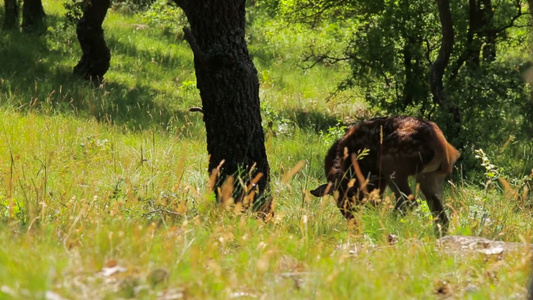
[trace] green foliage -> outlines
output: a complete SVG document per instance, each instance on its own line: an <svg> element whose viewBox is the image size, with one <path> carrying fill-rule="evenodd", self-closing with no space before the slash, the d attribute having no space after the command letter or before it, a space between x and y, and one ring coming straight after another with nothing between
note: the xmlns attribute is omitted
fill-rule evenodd
<svg viewBox="0 0 533 300"><path fill-rule="evenodd" d="M142 20L150 25L169 33L176 35L177 34L181 34L182 27L188 24L186 17L182 10L172 3L166 0L154 0L152 4L145 10L140 13Z"/></svg>
<svg viewBox="0 0 533 300"><path fill-rule="evenodd" d="M508 153L508 156L496 155L496 164L510 166L506 171L514 177L524 173L533 168L533 161L531 155L526 154L531 147L531 141L533 113L533 104L529 98L529 89L525 84L521 72L507 63L493 62L489 64L483 64L477 69L470 69L461 72L453 84L454 89L450 89L450 98L459 105L462 113L463 125L460 137L450 137L449 142L463 145L465 149L483 148L493 153ZM477 168L472 154L467 153L463 158L463 162L466 168L471 170ZM442 118L441 123L446 119Z"/></svg>
<svg viewBox="0 0 533 300"><path fill-rule="evenodd" d="M75 24L82 18L83 14L83 7L88 4L84 1L79 1L71 0L69 1L65 1L63 2L63 6L66 10L65 16L66 18L66 24Z"/></svg>
<svg viewBox="0 0 533 300"><path fill-rule="evenodd" d="M308 24L311 18L313 27L325 22L332 30L329 34L335 36L338 42L335 48L311 44L312 50L306 58L312 64L318 62L330 64L348 60L352 71L350 76L340 83L340 88L359 87L370 104L376 105L390 113L404 112L409 106L418 105L424 107L429 106L429 86L427 78L431 62L426 58L434 55L434 48L427 46L439 44L439 36L432 33L440 31L435 3L428 5L427 1L363 1L356 4L340 2L318 1L285 1L283 9L284 15Z"/></svg>
<svg viewBox="0 0 533 300"><path fill-rule="evenodd" d="M330 147L333 143L345 135L346 131L346 126L340 123L335 126L328 128L326 132L322 131L320 133L321 139L326 147Z"/></svg>
<svg viewBox="0 0 533 300"><path fill-rule="evenodd" d="M290 135L294 132L294 128L295 124L290 120L281 115L277 112L267 103L263 102L261 105L262 124L264 129L267 133L271 133L275 135Z"/></svg>
<svg viewBox="0 0 533 300"><path fill-rule="evenodd" d="M8 199L2 196L0 198L0 219L6 220L7 219L15 219L25 224L28 220L26 215L27 209L24 205L24 203L16 199Z"/></svg>
<svg viewBox="0 0 533 300"><path fill-rule="evenodd" d="M253 15L259 15L271 18L275 17L279 12L281 5L281 0L247 0L247 6L246 8L248 16Z"/></svg>
<svg viewBox="0 0 533 300"><path fill-rule="evenodd" d="M133 13L147 9L157 1L158 0L114 0L112 1L113 9L118 10L125 13Z"/></svg>

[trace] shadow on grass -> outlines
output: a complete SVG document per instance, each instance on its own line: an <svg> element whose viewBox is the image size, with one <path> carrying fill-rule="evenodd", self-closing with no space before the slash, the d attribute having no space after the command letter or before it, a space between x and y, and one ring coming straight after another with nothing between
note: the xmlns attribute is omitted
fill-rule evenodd
<svg viewBox="0 0 533 300"><path fill-rule="evenodd" d="M295 125L301 129L311 131L318 133L322 131L326 131L331 127L338 125L339 121L336 117L321 112L313 111L308 111L304 109L298 108L292 108L279 111L280 116L289 120L293 122Z"/></svg>
<svg viewBox="0 0 533 300"><path fill-rule="evenodd" d="M50 51L46 41L46 31L32 32L21 32L18 30L3 30L0 39L0 57L2 57L2 64L0 67L0 75L3 80L11 79L16 86L32 86L33 82L51 78L55 80L57 76L61 79L65 79L63 74L65 69L57 66L53 68L46 62L62 60L62 55L55 51ZM54 22L52 17L48 17L52 19L50 22Z"/></svg>
<svg viewBox="0 0 533 300"><path fill-rule="evenodd" d="M106 38L106 42L111 51L113 56L118 56L122 55L128 57L132 57L148 64L149 63L156 62L158 66L165 70L165 72L172 72L178 69L188 69L192 70L194 67L192 59L192 54L188 57L178 57L179 53L173 52L170 47L163 52L155 51L148 51L144 49L141 49L133 43L125 43L121 40L117 39L115 35L108 35ZM162 39L166 41L169 45L177 45L181 41L176 41L162 35L161 34Z"/></svg>
<svg viewBox="0 0 533 300"><path fill-rule="evenodd" d="M159 128L166 130L172 130L191 124L191 119L203 126L200 115L179 109L177 101L166 101L171 96L165 96L161 91L151 88L149 80L144 84L135 84L131 86L117 82L109 82L96 86L73 75L73 68L81 54L73 29L64 31L64 45L53 44L59 42L53 32L31 33L17 31L3 31L0 37L0 55L2 62L0 69L0 105L7 105L21 111L29 111L45 113L74 113L81 117L93 117L100 121L127 127L132 130ZM154 57L150 53L136 50L135 45L125 45L112 40L111 45L120 53L146 58L146 64L150 63L149 57ZM174 66L186 66L187 62L181 62L169 53L161 53L158 59L163 61L164 72L168 72ZM57 25L58 19L53 16L47 16L47 23ZM136 74L127 65L118 67L129 74ZM141 77L140 82L151 75L146 73L135 75Z"/></svg>
<svg viewBox="0 0 533 300"><path fill-rule="evenodd" d="M106 41L112 51L111 68L115 74L124 74L132 78L132 82L104 81L103 85L95 86L73 75L73 68L81 56L74 27L59 29L62 18L52 15L45 20L51 29L40 34L15 31L4 31L0 39L0 57L4 58L0 70L0 105L8 105L20 111L30 111L46 113L72 113L81 117L93 117L100 121L125 127L132 130L159 129L173 131L188 126L193 133L203 131L202 114L188 112L189 106L198 106L200 101L198 94L182 96L178 93L170 95L165 91L154 88L153 81L164 80L174 80L183 74L182 70L192 70L193 64L191 57L180 57L179 51L153 51L141 49L134 44L121 41L115 33L106 36ZM318 132L326 130L339 122L333 117L322 113L298 109L289 108L274 112L293 122L302 129ZM123 56L130 57L135 61L113 60L113 57ZM163 39L169 43L179 43L164 35ZM175 79L167 73L176 72ZM172 84L180 84L171 82L165 85L172 88ZM149 66L155 61L154 68Z"/></svg>
<svg viewBox="0 0 533 300"><path fill-rule="evenodd" d="M295 121L300 128L304 128L310 130L312 130L316 132L325 131L331 127L338 125L339 121L337 117L319 112L313 111L306 111L299 109L297 109L292 111L295 117Z"/></svg>
<svg viewBox="0 0 533 300"><path fill-rule="evenodd" d="M132 130L157 129L174 132L181 130L185 127L189 128L191 137L194 133L202 130L203 125L201 113L192 113L187 110L171 107L173 106L165 102L166 98L158 98L159 91L152 89L145 85L144 86L138 85L133 88L126 86L116 82L106 82L100 87L93 90L94 100L86 100L85 103L81 103L77 106L89 109L90 114L97 118L97 120L104 122L111 122L118 125L125 126Z"/></svg>

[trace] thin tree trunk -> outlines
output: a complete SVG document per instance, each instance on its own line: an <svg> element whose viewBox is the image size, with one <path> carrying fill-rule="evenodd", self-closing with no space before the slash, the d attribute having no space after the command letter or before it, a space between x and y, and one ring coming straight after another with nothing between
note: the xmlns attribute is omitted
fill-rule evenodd
<svg viewBox="0 0 533 300"><path fill-rule="evenodd" d="M411 40L408 42L406 41L403 48L403 56L405 76L405 81L403 91L403 98L404 108L412 104L413 102L413 95L415 90L414 87L414 79L412 59L412 54L410 49L411 45Z"/></svg>
<svg viewBox="0 0 533 300"><path fill-rule="evenodd" d="M528 294L526 300L533 300L533 274L532 277L530 279L528 290ZM533 264L532 265L533 267Z"/></svg>
<svg viewBox="0 0 533 300"><path fill-rule="evenodd" d="M483 57L484 61L489 62L493 62L496 58L496 44L497 32L494 30L492 30L494 27L493 21L494 17L494 12L492 4L492 0L483 0L483 7L482 13L483 25L485 28L485 34L486 40L484 45L482 49Z"/></svg>
<svg viewBox="0 0 533 300"><path fill-rule="evenodd" d="M451 77L452 81L457 76L460 69L465 63L470 66L479 66L480 62L480 56L482 43L477 35L482 25L482 18L480 6L479 2L475 0L469 0L469 23L467 33L467 39L465 44L465 48L455 63L451 73Z"/></svg>
<svg viewBox="0 0 533 300"><path fill-rule="evenodd" d="M530 15L533 20L533 0L528 0L529 10ZM531 285L531 291L530 289L531 300L533 300L533 274L532 272ZM530 102L533 103L533 89L530 89ZM529 84L533 83L533 78L528 78L528 81L531 83ZM533 50L530 52L533 57Z"/></svg>
<svg viewBox="0 0 533 300"><path fill-rule="evenodd" d="M23 7L23 17L22 28L25 30L42 27L44 23L45 14L43 6L41 0L24 0Z"/></svg>
<svg viewBox="0 0 533 300"><path fill-rule="evenodd" d="M413 60L412 48L415 44L415 40L407 31L405 27L401 27L401 32L404 39L404 43L402 51L403 57L404 73L405 71L404 80L405 80L403 88L403 109L404 109L413 103L416 89L414 80L415 80L414 76L412 58ZM402 9L402 13L406 16L410 16L409 7L409 0L404 0L399 2Z"/></svg>
<svg viewBox="0 0 533 300"><path fill-rule="evenodd" d="M19 24L19 10L17 2L17 0L4 0L5 10L5 19L3 24L3 28L6 29L14 29L18 28Z"/></svg>
<svg viewBox="0 0 533 300"><path fill-rule="evenodd" d="M191 28L184 28L185 36L193 51L198 88L200 92L207 135L207 149L209 156L209 173L218 170L219 178L214 187L219 201L225 201L228 195L218 190L229 177L238 182L237 177L242 178L242 184L234 184L232 196L235 202L242 202L246 208L248 200L255 201L254 208L260 212L269 213L271 208L270 199L266 193L269 181L269 167L264 142L264 136L261 120L257 71L249 55L245 39L245 0L174 0L187 15Z"/></svg>
<svg viewBox="0 0 533 300"><path fill-rule="evenodd" d="M437 104L441 106L451 114L454 122L451 134L456 137L459 133L461 125L461 118L459 108L453 103L449 101L447 94L444 89L443 82L443 77L453 49L454 39L454 33L449 0L438 0L438 8L442 34L441 47L437 58L430 67L430 85L433 96L433 101Z"/></svg>
<svg viewBox="0 0 533 300"><path fill-rule="evenodd" d="M78 63L74 68L74 73L79 75L88 80L102 81L104 74L109 70L111 55L104 38L104 32L102 28L102 24L105 18L108 9L110 5L110 0L92 0L85 2L85 6L83 12L83 16L77 24L77 35L82 51L82 57Z"/></svg>

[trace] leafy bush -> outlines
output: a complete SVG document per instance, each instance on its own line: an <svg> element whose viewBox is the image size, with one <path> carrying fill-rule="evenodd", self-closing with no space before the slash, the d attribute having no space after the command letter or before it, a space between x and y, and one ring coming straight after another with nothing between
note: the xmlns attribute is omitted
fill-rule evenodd
<svg viewBox="0 0 533 300"><path fill-rule="evenodd" d="M533 112L533 104L529 98L529 89L523 81L521 71L514 66L503 63L494 62L489 64L482 64L478 69L470 69L466 68L464 72L460 72L457 79L448 85L448 89L451 100L458 104L462 114L462 129L459 137L450 136L449 140L452 144L460 146L464 149L463 163L468 170L478 170L479 165L475 162L472 149L482 148L495 157L495 164L507 166L506 170L510 175L517 176L526 172L533 167L533 159L526 149L531 149L531 144ZM446 117L442 115L436 117L443 124Z"/></svg>
<svg viewBox="0 0 533 300"><path fill-rule="evenodd" d="M85 2L81 1L74 1L72 0L68 1L68 0L63 2L63 6L66 10L65 17L66 15L66 22L64 22L68 25L76 24L81 18L83 14L83 8L85 4Z"/></svg>
<svg viewBox="0 0 533 300"><path fill-rule="evenodd" d="M336 141L345 135L347 127L340 123L335 126L328 128L327 131L320 131L320 137L323 142L325 146L329 147Z"/></svg>
<svg viewBox="0 0 533 300"><path fill-rule="evenodd" d="M266 102L262 102L261 104L262 124L265 131L271 133L276 136L279 135L286 135L290 136L293 133L295 125L292 121L286 118L274 110L275 109Z"/></svg>
<svg viewBox="0 0 533 300"><path fill-rule="evenodd" d="M140 10L144 10L149 8L156 0L114 0L113 3L113 9L115 10L119 10L123 12L125 12L132 13Z"/></svg>
<svg viewBox="0 0 533 300"><path fill-rule="evenodd" d="M155 0L148 9L140 13L140 15L144 22L148 23L148 24L159 28L170 34L178 35L181 34L182 28L188 22L185 15L181 9L174 4L170 3L165 0Z"/></svg>

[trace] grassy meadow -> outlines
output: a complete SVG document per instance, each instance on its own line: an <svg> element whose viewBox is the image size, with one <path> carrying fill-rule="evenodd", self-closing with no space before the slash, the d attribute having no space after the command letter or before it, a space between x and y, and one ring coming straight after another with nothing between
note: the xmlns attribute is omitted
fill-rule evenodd
<svg viewBox="0 0 533 300"><path fill-rule="evenodd" d="M487 185L459 176L446 185L445 198L451 222L450 234L480 236L501 241L523 243L518 249L494 255L466 251L447 252L438 245L429 211L425 204L403 218L394 214L389 193L381 205L363 208L358 225L347 225L331 197L316 199L307 192L324 181L322 160L330 144L342 133L342 122L372 115L372 109L359 99L357 89L335 93L335 86L349 70L342 66L321 66L307 70L298 67L308 33L296 26L288 28L275 23L248 24L249 49L258 70L267 150L272 171L272 190L276 216L266 224L249 213L239 214L216 206L208 187L207 156L204 125L201 114L188 111L191 106L202 106L195 80L192 52L177 29L149 23L139 15L111 9L104 23L105 35L112 54L111 66L104 83L96 87L72 76L72 69L81 56L74 26L67 24L60 1L44 1L48 27L45 33L1 32L0 49L0 299L108 299L127 298L150 299L456 299L524 299L532 258L529 245L533 238L531 179L529 172L502 184L487 177ZM326 32L311 33L318 40L327 40ZM292 176L286 175L296 166L300 169ZM494 153L486 152L489 165ZM458 164L456 174L465 172Z"/></svg>

